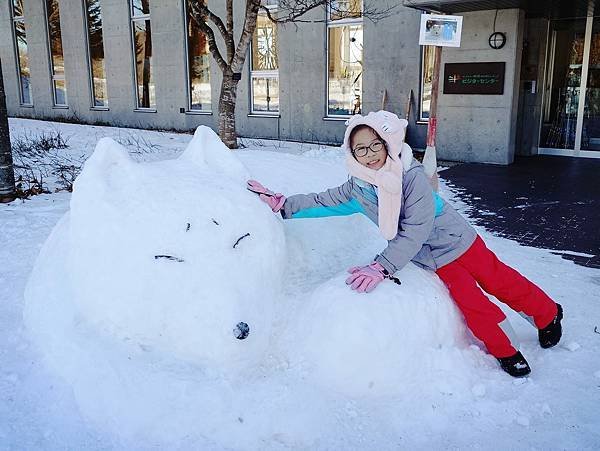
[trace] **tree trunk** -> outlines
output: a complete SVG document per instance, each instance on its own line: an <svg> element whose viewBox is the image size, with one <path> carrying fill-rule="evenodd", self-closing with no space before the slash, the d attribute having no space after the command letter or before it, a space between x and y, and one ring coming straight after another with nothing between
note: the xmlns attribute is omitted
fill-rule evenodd
<svg viewBox="0 0 600 451"><path fill-rule="evenodd" d="M1 60L0 63L0 203L12 202L16 198L15 191L15 183L12 156L9 132L8 117L6 105L6 101L3 83Z"/></svg>
<svg viewBox="0 0 600 451"><path fill-rule="evenodd" d="M219 101L218 124L218 132L221 139L230 149L234 149L238 148L235 121L235 109L238 81L234 80L232 72L223 73L223 78L221 88Z"/></svg>

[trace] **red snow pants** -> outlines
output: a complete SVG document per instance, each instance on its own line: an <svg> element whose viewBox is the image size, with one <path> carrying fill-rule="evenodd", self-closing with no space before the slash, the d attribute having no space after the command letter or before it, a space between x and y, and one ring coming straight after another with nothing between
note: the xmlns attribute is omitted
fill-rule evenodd
<svg viewBox="0 0 600 451"><path fill-rule="evenodd" d="M439 268L436 272L446 285L451 295L464 316L467 325L475 336L482 341L493 356L500 358L514 355L518 350L513 331L503 311L483 293L481 288L509 306L514 310L530 318L538 329L546 327L557 314L557 304L537 286L512 268L501 262L493 252L487 248L481 237L477 236L476 240L466 252L457 259Z"/></svg>

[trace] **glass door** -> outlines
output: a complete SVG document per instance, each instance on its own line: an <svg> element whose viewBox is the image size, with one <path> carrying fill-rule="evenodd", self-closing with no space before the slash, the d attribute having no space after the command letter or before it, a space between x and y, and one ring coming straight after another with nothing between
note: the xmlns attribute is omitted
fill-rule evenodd
<svg viewBox="0 0 600 451"><path fill-rule="evenodd" d="M586 19L571 19L569 20L556 20L551 22L550 38L549 73L548 71L545 96L546 100L544 111L544 118L541 130L540 147L554 149L575 149L577 116L583 63Z"/></svg>
<svg viewBox="0 0 600 451"><path fill-rule="evenodd" d="M596 153L600 158L600 16L593 19L590 42L588 71L585 89L586 95L583 113L581 147L581 151L590 151Z"/></svg>
<svg viewBox="0 0 600 451"><path fill-rule="evenodd" d="M540 153L576 156L596 157L600 158L600 17L595 18L589 13L588 17L575 19L553 20L550 24L550 38L545 90L544 96L545 100L540 137ZM593 11L594 5L591 1L589 10Z"/></svg>

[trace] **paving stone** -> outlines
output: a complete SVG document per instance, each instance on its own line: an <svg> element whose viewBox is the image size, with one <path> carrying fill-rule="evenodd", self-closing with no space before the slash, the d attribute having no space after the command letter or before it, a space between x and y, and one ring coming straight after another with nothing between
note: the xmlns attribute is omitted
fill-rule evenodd
<svg viewBox="0 0 600 451"><path fill-rule="evenodd" d="M517 157L513 165L505 166L468 163L453 166L439 174L456 189L460 198L472 208L470 215L481 225L495 234L509 238L529 246L587 254L591 256L572 255L557 252L565 258L584 266L600 268L600 159L542 156L529 157Z"/></svg>

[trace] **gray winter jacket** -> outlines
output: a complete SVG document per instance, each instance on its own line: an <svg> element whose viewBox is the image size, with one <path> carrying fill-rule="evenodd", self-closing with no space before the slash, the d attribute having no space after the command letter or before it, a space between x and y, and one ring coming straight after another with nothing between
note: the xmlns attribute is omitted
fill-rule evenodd
<svg viewBox="0 0 600 451"><path fill-rule="evenodd" d="M398 232L395 238L389 241L387 246L375 259L391 274L401 269L410 261L424 268L434 270L455 260L473 244L477 235L472 226L443 199L434 193L421 164L415 160L403 178L403 200L401 208ZM348 181L339 186L320 193L299 194L288 197L281 212L283 219L317 217L363 213L377 225L378 219L378 208L376 191L372 185L351 176Z"/></svg>

